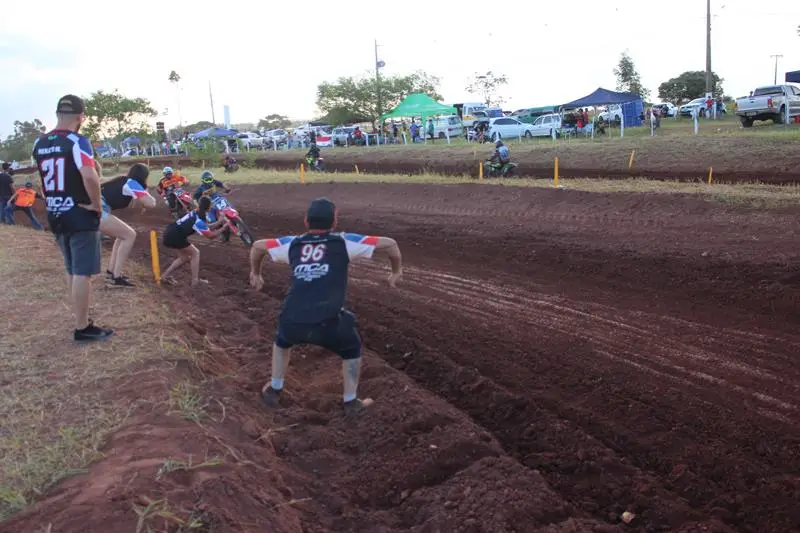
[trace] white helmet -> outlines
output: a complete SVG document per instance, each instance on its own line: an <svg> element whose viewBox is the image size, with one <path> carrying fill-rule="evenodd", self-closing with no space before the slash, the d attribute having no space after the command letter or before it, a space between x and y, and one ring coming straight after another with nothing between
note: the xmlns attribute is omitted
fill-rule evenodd
<svg viewBox="0 0 800 533"><path fill-rule="evenodd" d="M163 176L172 175L174 172L172 168L172 167L167 166L163 168L162 173Z"/></svg>

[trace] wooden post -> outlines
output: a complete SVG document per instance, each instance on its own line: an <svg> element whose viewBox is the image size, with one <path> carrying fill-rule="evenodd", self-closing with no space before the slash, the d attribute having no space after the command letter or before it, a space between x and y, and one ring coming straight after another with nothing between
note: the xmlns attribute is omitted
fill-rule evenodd
<svg viewBox="0 0 800 533"><path fill-rule="evenodd" d="M481 180L481 182L484 178L484 168L483 161L480 161L479 164L479 180Z"/></svg>
<svg viewBox="0 0 800 533"><path fill-rule="evenodd" d="M713 182L713 167L711 167L709 168L708 179L708 184L712 184Z"/></svg>
<svg viewBox="0 0 800 533"><path fill-rule="evenodd" d="M358 165L354 165L355 169L355 173L358 175L360 175L360 171L359 170Z"/></svg>
<svg viewBox="0 0 800 533"><path fill-rule="evenodd" d="M629 160L629 171L631 170L634 162L635 152L635 150L632 150Z"/></svg>

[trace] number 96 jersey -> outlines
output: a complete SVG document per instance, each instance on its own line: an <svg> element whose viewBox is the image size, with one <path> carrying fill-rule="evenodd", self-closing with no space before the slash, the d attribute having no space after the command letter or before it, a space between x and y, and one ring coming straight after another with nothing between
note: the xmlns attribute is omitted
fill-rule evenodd
<svg viewBox="0 0 800 533"><path fill-rule="evenodd" d="M348 268L351 260L371 257L378 242L377 237L358 234L325 232L327 233L310 233L300 236L290 236L266 240L267 249L273 261L290 265L292 272L291 285L284 304L280 319L292 323L315 324L336 318L345 306L348 281Z"/></svg>

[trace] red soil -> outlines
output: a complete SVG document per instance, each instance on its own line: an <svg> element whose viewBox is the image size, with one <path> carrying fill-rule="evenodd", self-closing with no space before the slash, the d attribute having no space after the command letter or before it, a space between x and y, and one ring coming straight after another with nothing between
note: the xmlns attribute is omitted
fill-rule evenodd
<svg viewBox="0 0 800 533"><path fill-rule="evenodd" d="M752 211L676 195L595 194L570 191L474 186L366 185L323 184L243 187L230 198L260 238L301 230L303 210L311 198L325 194L339 203L342 229L394 236L399 240L407 263L404 283L394 291L384 285L387 267L379 262L354 265L350 296L367 348L361 392L377 401L366 417L350 423L341 416L339 360L317 349L302 349L290 366L287 407L273 413L261 408L256 393L269 375L269 354L277 314L290 277L285 266L267 265L265 290L257 294L247 286L247 250L238 242L203 245L201 267L210 287L191 294L186 286L160 289L185 323L191 346L205 353L199 369L184 370L202 378L211 418L200 426L164 415L136 417L107 447L109 455L85 475L68 480L53 496L0 526L2 532L33 531L51 521L54 532L137 531L132 500L165 498L211 525L198 531L233 532L681 532L790 533L800 531L800 360L800 266L800 225L797 211ZM197 463L208 455L225 456L225 465L154 477L164 459L193 453ZM123 214L143 231L167 223L165 212L147 215ZM118 391L123 398L159 390L147 381ZM147 261L145 234L140 234L137 257ZM621 520L625 510L635 515L628 525ZM162 266L173 258L162 251Z"/></svg>

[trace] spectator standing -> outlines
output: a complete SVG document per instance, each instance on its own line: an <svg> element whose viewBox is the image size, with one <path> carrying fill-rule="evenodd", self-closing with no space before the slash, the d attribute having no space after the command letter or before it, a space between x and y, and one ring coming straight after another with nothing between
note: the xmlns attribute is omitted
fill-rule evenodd
<svg viewBox="0 0 800 533"><path fill-rule="evenodd" d="M54 130L39 137L34 144L32 154L39 170L47 206L49 224L61 249L67 274L69 299L73 309L75 321L74 341L92 341L105 339L113 335L113 330L96 326L88 316L91 297L91 277L101 272L101 252L99 226L102 207L100 180L94 164L92 144L88 139L78 133L85 120L85 105L82 99L74 95L66 95L58 101L56 112L58 122Z"/></svg>
<svg viewBox="0 0 800 533"><path fill-rule="evenodd" d="M26 182L23 188L17 189L9 199L7 203L5 216L8 224L15 225L14 216L14 212L18 210L22 211L28 216L33 227L37 230L43 230L42 226L33 213L32 207L37 198L43 198L43 196L34 189L32 182Z"/></svg>
<svg viewBox="0 0 800 533"><path fill-rule="evenodd" d="M11 164L7 162L2 162L2 172L0 172L0 223L8 223L6 215L6 207L10 198L14 195L14 190L13 179L11 173Z"/></svg>

